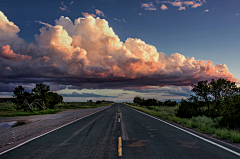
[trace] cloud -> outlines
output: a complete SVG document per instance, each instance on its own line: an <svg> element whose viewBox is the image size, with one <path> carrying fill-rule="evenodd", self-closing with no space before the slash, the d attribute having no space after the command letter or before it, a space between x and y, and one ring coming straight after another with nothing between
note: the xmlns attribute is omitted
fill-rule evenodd
<svg viewBox="0 0 240 159"><path fill-rule="evenodd" d="M236 14L236 16L239 16L239 14Z"/></svg>
<svg viewBox="0 0 240 159"><path fill-rule="evenodd" d="M51 27L53 26L49 24L44 22L35 20L35 22L40 23L38 24L42 24L49 27Z"/></svg>
<svg viewBox="0 0 240 159"><path fill-rule="evenodd" d="M163 10L167 10L168 8L166 5L162 4L161 9Z"/></svg>
<svg viewBox="0 0 240 159"><path fill-rule="evenodd" d="M181 7L183 6L179 7L178 11L179 10L185 10L187 8L185 7Z"/></svg>
<svg viewBox="0 0 240 159"><path fill-rule="evenodd" d="M63 2L61 2L61 4L62 6L58 8L61 9L63 11L67 10L67 6L63 4L65 3Z"/></svg>
<svg viewBox="0 0 240 159"><path fill-rule="evenodd" d="M184 10L187 8L185 7L192 6L192 8L196 8L202 6L204 2L205 3L206 1L205 0L201 0L185 1L179 1L181 0L173 1L168 0L166 1L157 1L159 0L155 1L159 4L159 3L170 4L173 6L178 7L180 8L177 10Z"/></svg>
<svg viewBox="0 0 240 159"><path fill-rule="evenodd" d="M196 8L202 6L202 4L200 3L194 3L196 4L192 5L192 8Z"/></svg>
<svg viewBox="0 0 240 159"><path fill-rule="evenodd" d="M121 22L126 22L124 19L120 20L121 19L114 18L114 20Z"/></svg>
<svg viewBox="0 0 240 159"><path fill-rule="evenodd" d="M194 5L194 1L185 1L182 3L188 6L191 5Z"/></svg>
<svg viewBox="0 0 240 159"><path fill-rule="evenodd" d="M70 5L74 3L74 1L72 1L69 3Z"/></svg>
<svg viewBox="0 0 240 159"><path fill-rule="evenodd" d="M154 6L152 2L148 3L142 3L141 8L144 8L146 10L156 10L157 8L158 7Z"/></svg>
<svg viewBox="0 0 240 159"><path fill-rule="evenodd" d="M154 46L147 44L140 39L129 38L122 42L105 19L96 18L90 15L76 19L73 22L70 18L62 16L55 21L55 25L47 25L43 22L40 22L45 25L40 28L40 34L36 34L33 42L29 43L18 36L19 29L14 23L9 21L4 14L0 11L0 48L1 52L0 61L0 72L1 76L0 91L5 90L5 92L13 90L12 86L17 86L18 84L33 85L34 83L47 82L55 85L56 89L63 89L67 87L77 89L89 88L96 89L123 89L128 90L150 86L162 86L167 85L184 86L188 86L201 80L208 80L220 78L226 78L230 80L237 81L229 71L226 65L222 64L213 65L211 61L201 60L197 60L192 57L186 57L176 52L170 56L158 51ZM7 86L11 84L11 88Z"/></svg>
<svg viewBox="0 0 240 159"><path fill-rule="evenodd" d="M85 16L89 16L96 17L96 15L87 13L83 13L82 11L82 15Z"/></svg>
<svg viewBox="0 0 240 159"><path fill-rule="evenodd" d="M178 1L177 1L170 3L174 6L181 7L182 6L182 2Z"/></svg>
<svg viewBox="0 0 240 159"><path fill-rule="evenodd" d="M97 15L104 17L105 17L104 13L101 11L97 9L95 9Z"/></svg>
<svg viewBox="0 0 240 159"><path fill-rule="evenodd" d="M60 94L64 97L87 97L98 98L102 97L107 98L116 98L119 96L114 96L100 95L92 93L84 93L80 94L76 92L72 92L72 94Z"/></svg>
<svg viewBox="0 0 240 159"><path fill-rule="evenodd" d="M202 12L202 13L209 12L209 10L207 9Z"/></svg>
<svg viewBox="0 0 240 159"><path fill-rule="evenodd" d="M2 48L0 48L0 58L9 60L14 61L19 61L32 59L32 57L25 55L16 54L12 51L14 50L11 50L9 45L5 45L7 46L2 46ZM7 68L9 68L8 66Z"/></svg>

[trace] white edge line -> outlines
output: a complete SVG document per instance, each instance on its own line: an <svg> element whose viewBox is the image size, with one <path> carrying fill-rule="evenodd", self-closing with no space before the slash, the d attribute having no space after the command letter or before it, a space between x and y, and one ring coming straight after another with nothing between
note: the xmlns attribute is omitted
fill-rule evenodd
<svg viewBox="0 0 240 159"><path fill-rule="evenodd" d="M171 124L167 122L155 117L140 111L132 108L131 107L127 106L128 107L131 109L132 109L143 114L158 120L162 122L178 129L187 133L200 139L212 144L221 148L232 153L238 155L236 156L240 156L240 153L239 153L228 148L218 144L209 140L199 136L195 134L181 128Z"/></svg>
<svg viewBox="0 0 240 159"><path fill-rule="evenodd" d="M0 156L3 155L3 154L8 152L21 146L33 140L43 136L52 132L68 125L82 119L92 115L108 108L110 107L108 107L103 109L102 109L96 112L89 114L88 115L75 120L61 126L45 133L38 136L30 139L22 143L21 143L18 145L2 152L1 151Z"/></svg>

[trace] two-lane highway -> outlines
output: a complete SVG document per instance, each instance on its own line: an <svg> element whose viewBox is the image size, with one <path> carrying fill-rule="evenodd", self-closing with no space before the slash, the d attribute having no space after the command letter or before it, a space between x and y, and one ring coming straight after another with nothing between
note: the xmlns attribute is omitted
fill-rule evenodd
<svg viewBox="0 0 240 159"><path fill-rule="evenodd" d="M222 148L171 126L121 104L115 104L109 108L77 121L38 138L1 155L0 158L20 159L24 158L29 159L36 158L69 158L81 158L144 158L202 158L214 158L218 159L223 158L230 159L240 158L236 153L239 153L239 150L226 145ZM227 151L228 148L234 152Z"/></svg>

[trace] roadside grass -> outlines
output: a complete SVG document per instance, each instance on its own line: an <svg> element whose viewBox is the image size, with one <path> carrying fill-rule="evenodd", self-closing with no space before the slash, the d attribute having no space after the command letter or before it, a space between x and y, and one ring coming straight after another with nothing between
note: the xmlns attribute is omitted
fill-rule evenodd
<svg viewBox="0 0 240 159"><path fill-rule="evenodd" d="M236 143L240 143L240 132L237 130L231 130L224 128L219 128L217 121L221 119L221 118L212 119L205 116L203 116L193 117L189 119L185 118L180 118L176 116L175 115L175 110L177 109L177 105L176 107L153 106L147 107L151 109L147 109L146 107L141 107L130 105L132 104L122 103L130 107L135 109L160 118L165 119L170 121L181 125L185 127L193 129L199 132L208 134L215 138L226 140L229 139L233 142Z"/></svg>
<svg viewBox="0 0 240 159"><path fill-rule="evenodd" d="M12 111L16 110L16 106L12 103L0 103L0 111Z"/></svg>
<svg viewBox="0 0 240 159"><path fill-rule="evenodd" d="M20 116L24 116L37 115L52 114L53 114L57 113L61 111L60 109L46 109L48 110L34 111L33 112L27 111L21 111L23 110L17 111L0 111L0 117L9 117Z"/></svg>
<svg viewBox="0 0 240 159"><path fill-rule="evenodd" d="M50 114L54 114L59 112L63 110L61 109L83 109L96 108L98 107L113 104L111 103L103 103L99 104L87 102L62 102L64 103L57 104L55 107L55 109L40 110L31 111L16 110L16 106L12 103L0 103L0 117L9 117L22 116L39 115Z"/></svg>

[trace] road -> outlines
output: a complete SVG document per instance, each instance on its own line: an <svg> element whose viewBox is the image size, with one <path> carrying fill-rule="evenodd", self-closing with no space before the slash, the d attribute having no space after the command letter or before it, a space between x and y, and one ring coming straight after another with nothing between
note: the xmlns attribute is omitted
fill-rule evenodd
<svg viewBox="0 0 240 159"><path fill-rule="evenodd" d="M111 107L77 121L54 131L31 141L19 147L5 153L0 156L0 159L41 159L46 158L57 159L61 158L66 159L77 158L75 159L90 158L134 158L138 159L143 158L154 158L158 159L161 158L165 159L170 158L186 159L191 158L208 159L234 159L240 158L235 152L239 153L239 150L233 147L214 142L232 150L234 152L230 152L224 149L203 140L146 115L121 104L116 103Z"/></svg>

